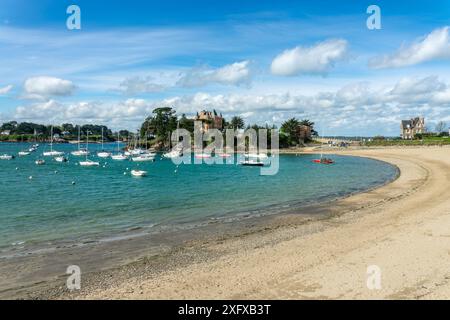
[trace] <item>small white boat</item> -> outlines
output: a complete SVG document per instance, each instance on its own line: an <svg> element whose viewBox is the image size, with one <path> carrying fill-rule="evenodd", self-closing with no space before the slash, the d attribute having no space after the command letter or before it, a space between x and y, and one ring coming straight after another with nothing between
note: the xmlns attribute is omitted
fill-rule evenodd
<svg viewBox="0 0 450 320"><path fill-rule="evenodd" d="M89 167L96 166L100 166L100 164L101 163L90 160L87 160L85 161L80 161L79 164L81 166Z"/></svg>
<svg viewBox="0 0 450 320"><path fill-rule="evenodd" d="M260 154L254 153L249 153L251 154L246 154L243 156L252 158L267 159L268 157L268 155L267 154L259 153Z"/></svg>
<svg viewBox="0 0 450 320"><path fill-rule="evenodd" d="M111 156L111 153L110 152L102 151L100 152L98 152L97 155L98 157L103 158L107 158Z"/></svg>
<svg viewBox="0 0 450 320"><path fill-rule="evenodd" d="M64 152L54 151L48 151L50 152L45 152L44 151L43 156L51 157L55 157L62 156L64 155Z"/></svg>
<svg viewBox="0 0 450 320"><path fill-rule="evenodd" d="M3 154L4 155L0 155L0 160L11 160L15 158L13 155Z"/></svg>
<svg viewBox="0 0 450 320"><path fill-rule="evenodd" d="M137 177L142 177L147 176L148 171L147 173L147 171L137 170L131 170L131 175Z"/></svg>
<svg viewBox="0 0 450 320"><path fill-rule="evenodd" d="M207 159L211 158L211 155L209 154L202 153L200 154L195 154L195 158L200 159Z"/></svg>
<svg viewBox="0 0 450 320"><path fill-rule="evenodd" d="M164 159L165 158L174 158L181 157L182 155L182 154L181 150L173 150L171 151L163 154Z"/></svg>
<svg viewBox="0 0 450 320"><path fill-rule="evenodd" d="M264 166L264 162L262 162L258 160L245 160L240 162L240 164L243 166Z"/></svg>
<svg viewBox="0 0 450 320"><path fill-rule="evenodd" d="M154 161L155 155L156 154L142 154L138 156L137 156L130 158L135 162L145 162Z"/></svg>
<svg viewBox="0 0 450 320"><path fill-rule="evenodd" d="M226 158L232 157L234 155L227 153L221 153L220 152L219 157Z"/></svg>
<svg viewBox="0 0 450 320"><path fill-rule="evenodd" d="M127 157L123 154L114 154L116 155L112 155L111 158L113 160L119 161L123 161L128 159L128 157Z"/></svg>
<svg viewBox="0 0 450 320"><path fill-rule="evenodd" d="M72 150L71 155L76 156L85 156L89 155L89 152L87 150L81 149L79 150L73 151Z"/></svg>
<svg viewBox="0 0 450 320"><path fill-rule="evenodd" d="M44 165L45 164L45 160L41 159L39 159L35 161L35 164L38 165Z"/></svg>
<svg viewBox="0 0 450 320"><path fill-rule="evenodd" d="M31 154L31 151L21 151L17 154L20 156L26 156Z"/></svg>
<svg viewBox="0 0 450 320"><path fill-rule="evenodd" d="M63 156L58 156L60 157L56 157L53 159L57 162L62 163L69 161L68 160L67 158Z"/></svg>

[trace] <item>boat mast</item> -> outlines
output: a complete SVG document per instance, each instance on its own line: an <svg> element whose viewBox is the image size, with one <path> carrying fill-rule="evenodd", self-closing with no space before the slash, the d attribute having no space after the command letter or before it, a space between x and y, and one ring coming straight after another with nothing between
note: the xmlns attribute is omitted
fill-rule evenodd
<svg viewBox="0 0 450 320"><path fill-rule="evenodd" d="M120 138L120 134L118 131L117 136L117 151L119 154L120 150L119 144Z"/></svg>
<svg viewBox="0 0 450 320"><path fill-rule="evenodd" d="M53 124L51 127L51 131L50 144L51 152L53 152Z"/></svg>
<svg viewBox="0 0 450 320"><path fill-rule="evenodd" d="M102 152L104 150L104 146L103 131L103 126L101 130L102 142Z"/></svg>
<svg viewBox="0 0 450 320"><path fill-rule="evenodd" d="M88 138L89 134L89 130L87 130L86 133L86 162L88 159L88 145L89 141Z"/></svg>
<svg viewBox="0 0 450 320"><path fill-rule="evenodd" d="M81 148L80 142L81 138L81 130L80 132L81 128L79 124L78 126L78 148L79 152Z"/></svg>

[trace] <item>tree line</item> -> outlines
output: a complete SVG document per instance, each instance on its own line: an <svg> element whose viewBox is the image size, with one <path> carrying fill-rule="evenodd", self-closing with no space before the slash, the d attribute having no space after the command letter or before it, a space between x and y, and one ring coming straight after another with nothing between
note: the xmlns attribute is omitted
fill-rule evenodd
<svg viewBox="0 0 450 320"><path fill-rule="evenodd" d="M175 109L168 107L154 109L151 115L147 117L141 126L141 137L149 141L151 145L156 145L162 147L167 147L170 142L170 136L172 132L178 128L185 129L189 132L194 133L194 119L186 117L184 113L178 118ZM306 119L302 120L296 118L292 118L282 123L279 133L280 139L279 143L282 148L300 145L299 144L311 142L313 138L317 133L314 129L314 122ZM254 129L258 132L261 128L268 130L268 145L270 145L271 130L278 129L275 125L270 126L268 125L261 126L256 124L246 124L243 118L239 116L234 116L228 121L223 118L223 129ZM302 127L307 129L302 131Z"/></svg>
<svg viewBox="0 0 450 320"><path fill-rule="evenodd" d="M37 140L47 140L50 138L52 126L48 125L38 124L30 122L21 122L11 121L2 124L0 127L1 139L4 140L18 141L22 140L26 141ZM69 123L65 123L61 125L53 125L53 134L58 136L66 140L74 140L78 139L78 131L80 127L80 135L83 140L88 133L93 141L101 139L102 129L103 131L103 136L105 141L114 141L117 137L117 133L106 127L108 126L91 124L77 125ZM128 137L133 134L127 130L121 130L119 133L121 137Z"/></svg>

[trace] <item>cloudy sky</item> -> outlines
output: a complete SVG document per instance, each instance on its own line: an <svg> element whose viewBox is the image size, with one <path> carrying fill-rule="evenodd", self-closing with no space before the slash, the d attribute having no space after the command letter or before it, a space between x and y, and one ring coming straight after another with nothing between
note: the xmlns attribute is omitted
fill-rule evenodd
<svg viewBox="0 0 450 320"><path fill-rule="evenodd" d="M11 120L47 123L102 123L114 128L136 129L141 121L157 106L172 106L181 114L193 115L201 109L215 109L226 116L241 115L249 123L280 123L290 117L307 118L314 120L322 135L399 135L399 120L421 115L425 117L431 129L440 120L450 123L450 3L446 0L424 1L253 1L162 0L148 1L79 0L75 1L57 0L0 0L0 122ZM67 30L67 7L74 2L81 8L81 30ZM381 30L369 30L366 25L367 7L376 3L381 9Z"/></svg>

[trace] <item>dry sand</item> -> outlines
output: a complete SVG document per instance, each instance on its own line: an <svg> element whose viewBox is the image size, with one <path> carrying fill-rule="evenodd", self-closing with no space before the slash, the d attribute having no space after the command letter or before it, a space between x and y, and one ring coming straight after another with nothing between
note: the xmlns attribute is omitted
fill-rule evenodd
<svg viewBox="0 0 450 320"><path fill-rule="evenodd" d="M145 277L140 274L122 281L117 281L106 288L94 289L77 296L77 298L98 299L199 299L333 299L354 298L358 299L433 298L446 299L450 297L450 149L445 147L432 147L428 148L375 149L344 151L343 154L369 157L389 162L398 166L401 172L400 177L393 183L369 192L352 196L333 203L333 218L301 225L289 225L264 232L208 243L203 249L208 252L220 253L216 257ZM371 265L377 265L381 271L381 290L371 290L367 288L367 268Z"/></svg>

